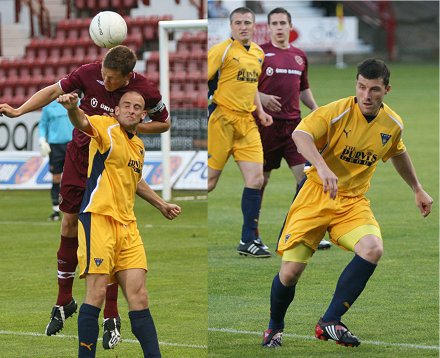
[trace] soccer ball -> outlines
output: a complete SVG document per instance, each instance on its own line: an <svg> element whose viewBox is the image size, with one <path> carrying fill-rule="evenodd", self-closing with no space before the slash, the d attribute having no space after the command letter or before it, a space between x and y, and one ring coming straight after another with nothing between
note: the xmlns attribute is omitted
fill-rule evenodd
<svg viewBox="0 0 440 358"><path fill-rule="evenodd" d="M96 45L100 47L107 48L111 48L116 46L122 43L125 39L127 35L127 26L125 21L122 16L115 12L111 11L104 11L97 14L92 20L90 24L89 29L90 36Z"/></svg>

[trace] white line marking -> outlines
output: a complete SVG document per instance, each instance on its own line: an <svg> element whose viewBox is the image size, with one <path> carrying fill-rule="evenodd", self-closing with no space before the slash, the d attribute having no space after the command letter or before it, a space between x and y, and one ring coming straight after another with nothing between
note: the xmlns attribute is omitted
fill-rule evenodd
<svg viewBox="0 0 440 358"><path fill-rule="evenodd" d="M416 344L396 343L377 341L369 341L361 340L361 344L366 344L382 346L393 346L405 348L420 349L435 350L439 350L440 348L439 346L429 346ZM208 328L208 331L221 332L229 333L234 334L242 334L262 336L262 332L244 331L239 330L224 328ZM300 335L289 333L283 333L283 337L291 337L306 340L316 340L316 338L312 336L308 336Z"/></svg>
<svg viewBox="0 0 440 358"><path fill-rule="evenodd" d="M44 334L32 332L24 332L6 331L0 330L0 335L9 335L26 336L43 337L47 336ZM205 349L209 348L205 345L195 345L185 344L166 342L159 342L159 345L166 346L171 346L187 348ZM58 334L50 337L59 338L78 339L78 336L72 335L68 335ZM138 340L132 339L122 339L121 342L128 343L132 343L139 344ZM99 341L103 340L100 337L98 340Z"/></svg>

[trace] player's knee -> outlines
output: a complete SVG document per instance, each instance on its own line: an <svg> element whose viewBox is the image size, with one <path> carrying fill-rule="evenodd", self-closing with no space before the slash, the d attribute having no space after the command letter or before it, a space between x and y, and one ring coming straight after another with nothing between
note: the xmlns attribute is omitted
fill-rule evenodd
<svg viewBox="0 0 440 358"><path fill-rule="evenodd" d="M63 236L70 237L76 237L78 232L78 215L74 214L64 214L62 219L61 230Z"/></svg>
<svg viewBox="0 0 440 358"><path fill-rule="evenodd" d="M372 235L368 235L368 236L361 239L355 247L356 249L356 253L366 260L373 263L377 263L383 255L383 243L381 239L377 237Z"/></svg>
<svg viewBox="0 0 440 358"><path fill-rule="evenodd" d="M127 301L129 305L129 309L132 310L142 310L148 308L148 296L147 291L145 287L140 287L139 289L133 292L128 293L127 296Z"/></svg>

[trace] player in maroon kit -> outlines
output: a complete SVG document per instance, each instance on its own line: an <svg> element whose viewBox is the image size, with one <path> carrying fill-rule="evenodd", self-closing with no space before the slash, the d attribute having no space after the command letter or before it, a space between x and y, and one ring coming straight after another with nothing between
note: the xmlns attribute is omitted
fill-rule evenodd
<svg viewBox="0 0 440 358"><path fill-rule="evenodd" d="M268 25L271 41L260 46L265 53L262 72L259 81L259 95L265 111L273 117L273 125L267 127L259 126L264 155L264 182L261 192L261 199L270 177L271 171L280 167L281 159L285 158L295 177L298 186L304 178L304 165L306 161L298 151L291 137L293 131L301 120L300 100L313 111L318 108L308 82L308 65L307 58L304 52L289 43L289 37L292 27L291 14L283 8L275 8L268 15ZM319 246L320 250L330 248L331 244L327 240L322 240Z"/></svg>
<svg viewBox="0 0 440 358"><path fill-rule="evenodd" d="M143 95L150 122L139 124L137 128L140 133L161 133L169 130L168 112L157 89L142 75L133 71L136 61L136 54L126 46L118 46L109 50L102 61L83 65L56 83L40 90L21 106L16 109L6 104L0 104L0 115L5 115L9 117L16 117L41 108L56 99L59 95L76 91L81 91L84 96L81 100L80 108L88 115L113 114L121 96L128 91L135 91ZM85 189L85 184L87 177L89 137L75 128L72 141L68 144L61 184L60 197L60 209L63 213L61 229L61 240L60 247L57 253L58 267L58 296L56 304L53 308L50 321L46 328L46 334L50 336L55 334L62 330L65 320L76 312L77 304L72 296L72 289L77 263L78 233L78 214ZM114 284L108 286L104 311L104 325L103 345L105 349L113 348L120 340L120 320L117 307L118 286Z"/></svg>

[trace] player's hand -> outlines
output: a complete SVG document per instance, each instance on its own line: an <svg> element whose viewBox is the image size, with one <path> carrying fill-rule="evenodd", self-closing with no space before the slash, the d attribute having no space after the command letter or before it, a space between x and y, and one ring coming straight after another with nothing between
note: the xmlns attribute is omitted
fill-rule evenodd
<svg viewBox="0 0 440 358"><path fill-rule="evenodd" d="M271 125L273 122L272 116L271 116L263 111L263 112L258 113L257 115L259 119L261 124L266 127Z"/></svg>
<svg viewBox="0 0 440 358"><path fill-rule="evenodd" d="M261 93L260 94L260 99L263 106L265 108L271 111L276 112L280 112L282 108L280 103L281 97L273 95L269 95Z"/></svg>
<svg viewBox="0 0 440 358"><path fill-rule="evenodd" d="M324 193L329 193L331 199L335 199L337 195L338 187L338 178L327 166L323 166L318 168L316 168L319 176L323 184L323 189Z"/></svg>
<svg viewBox="0 0 440 358"><path fill-rule="evenodd" d="M45 157L48 156L51 151L51 150L50 146L44 137L40 137L39 140L39 148L41 156Z"/></svg>
<svg viewBox="0 0 440 358"><path fill-rule="evenodd" d="M181 209L178 205L174 204L166 203L167 204L163 207L162 207L160 211L161 211L164 217L170 220L172 220L177 217L181 213Z"/></svg>
<svg viewBox="0 0 440 358"><path fill-rule="evenodd" d="M0 105L0 116L6 115L7 117L12 118L18 117L20 114L18 110L5 103L1 104Z"/></svg>
<svg viewBox="0 0 440 358"><path fill-rule="evenodd" d="M57 100L60 104L68 110L78 107L78 94L75 92L70 93L64 94L59 96Z"/></svg>
<svg viewBox="0 0 440 358"><path fill-rule="evenodd" d="M432 205L433 203L433 199L422 189L421 189L415 192L415 198L416 204L420 211L423 217L427 217L430 214Z"/></svg>

